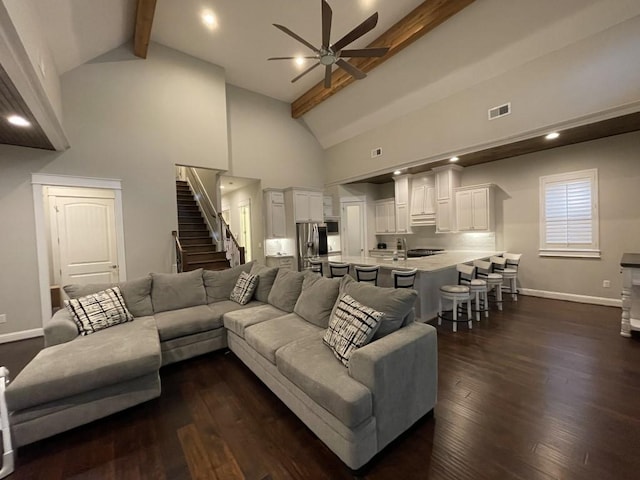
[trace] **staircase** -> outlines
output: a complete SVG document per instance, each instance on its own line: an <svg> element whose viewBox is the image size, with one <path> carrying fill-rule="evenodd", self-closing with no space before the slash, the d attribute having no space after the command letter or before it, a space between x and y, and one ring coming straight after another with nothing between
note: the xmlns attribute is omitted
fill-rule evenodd
<svg viewBox="0 0 640 480"><path fill-rule="evenodd" d="M201 268L209 270L220 270L230 268L230 264L224 251L218 251L214 243L198 205L187 182L178 180L176 184L178 214L179 240L183 252L182 265L182 271L189 271Z"/></svg>

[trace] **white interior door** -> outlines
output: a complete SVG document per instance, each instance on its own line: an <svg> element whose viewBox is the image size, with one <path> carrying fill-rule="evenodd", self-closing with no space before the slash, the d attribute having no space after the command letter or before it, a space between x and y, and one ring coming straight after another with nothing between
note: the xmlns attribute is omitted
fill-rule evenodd
<svg viewBox="0 0 640 480"><path fill-rule="evenodd" d="M350 256L361 256L364 254L365 246L364 202L343 203L342 221L343 229L343 255Z"/></svg>
<svg viewBox="0 0 640 480"><path fill-rule="evenodd" d="M62 285L73 283L85 284L90 283L104 283L117 282L119 277L116 237L115 208L115 195L113 191L94 189L52 188L49 193L51 245L54 282Z"/></svg>
<svg viewBox="0 0 640 480"><path fill-rule="evenodd" d="M240 235L239 242L245 249L245 261L248 262L252 260L251 237L251 214L250 201L246 201L246 203L241 203L239 207L240 215Z"/></svg>

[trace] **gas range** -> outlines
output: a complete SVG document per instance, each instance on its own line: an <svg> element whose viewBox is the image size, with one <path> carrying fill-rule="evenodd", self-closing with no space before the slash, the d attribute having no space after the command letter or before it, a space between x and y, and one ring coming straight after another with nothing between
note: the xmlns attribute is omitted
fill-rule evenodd
<svg viewBox="0 0 640 480"><path fill-rule="evenodd" d="M444 252L444 249L435 248L435 249L418 248L416 249L411 249L407 250L407 258L415 258L429 256Z"/></svg>

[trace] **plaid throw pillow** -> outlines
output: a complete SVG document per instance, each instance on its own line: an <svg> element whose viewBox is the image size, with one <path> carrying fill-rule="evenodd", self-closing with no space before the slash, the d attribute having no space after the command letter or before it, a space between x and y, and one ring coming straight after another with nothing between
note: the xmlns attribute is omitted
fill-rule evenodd
<svg viewBox="0 0 640 480"><path fill-rule="evenodd" d="M230 300L243 305L247 304L251 299L257 286L258 280L258 276L249 274L242 271L230 296Z"/></svg>
<svg viewBox="0 0 640 480"><path fill-rule="evenodd" d="M100 292L75 299L65 300L65 306L72 314L81 335L87 335L112 326L130 321L134 318L127 309L119 287L113 287Z"/></svg>
<svg viewBox="0 0 640 480"><path fill-rule="evenodd" d="M359 303L349 295L345 294L340 298L329 322L328 328L323 338L323 342L332 349L333 353L348 368L349 359L355 350L365 345L370 341L381 322L384 314Z"/></svg>

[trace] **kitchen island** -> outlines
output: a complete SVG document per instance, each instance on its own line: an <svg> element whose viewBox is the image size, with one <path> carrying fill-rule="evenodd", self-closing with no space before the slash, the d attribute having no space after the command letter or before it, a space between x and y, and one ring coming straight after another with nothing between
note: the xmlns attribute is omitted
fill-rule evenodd
<svg viewBox="0 0 640 480"><path fill-rule="evenodd" d="M418 299L416 307L416 317L423 322L429 321L437 316L438 309L439 291L441 285L457 283L456 264L472 262L476 260L485 260L492 256L500 254L502 252L490 251L446 251L434 255L425 257L394 260L390 257L385 258L333 255L328 257L328 261L348 263L352 265L372 266L376 265L380 267L380 272L378 278L378 286L393 287L393 281L391 275L391 270L409 270L414 268L418 270L415 287L418 292Z"/></svg>

